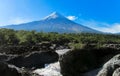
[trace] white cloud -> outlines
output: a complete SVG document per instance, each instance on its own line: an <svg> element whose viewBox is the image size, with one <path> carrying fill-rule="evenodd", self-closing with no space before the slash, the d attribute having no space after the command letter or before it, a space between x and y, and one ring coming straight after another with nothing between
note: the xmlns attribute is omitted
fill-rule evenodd
<svg viewBox="0 0 120 76"><path fill-rule="evenodd" d="M77 17L75 16L67 16L68 19L73 21L77 19Z"/></svg>
<svg viewBox="0 0 120 76"><path fill-rule="evenodd" d="M81 19L80 22L81 24L89 27L103 32L116 33L120 32L120 23L115 23L111 24L103 22L99 22L94 20L85 20Z"/></svg>
<svg viewBox="0 0 120 76"><path fill-rule="evenodd" d="M115 23L110 26L112 27L104 27L100 28L101 30L102 31L107 32L116 33L120 32L120 23Z"/></svg>

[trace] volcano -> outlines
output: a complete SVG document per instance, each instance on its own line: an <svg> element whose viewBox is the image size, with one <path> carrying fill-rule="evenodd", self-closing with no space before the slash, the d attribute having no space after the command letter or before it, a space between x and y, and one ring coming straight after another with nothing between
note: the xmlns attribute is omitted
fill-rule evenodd
<svg viewBox="0 0 120 76"><path fill-rule="evenodd" d="M43 20L29 22L27 23L18 24L14 25L1 26L0 28L5 28L17 30L26 30L31 31L33 30L39 32L51 32L66 33L101 33L101 32L88 27L82 25L74 22L68 19L62 15L56 12L55 12L51 14L42 19Z"/></svg>

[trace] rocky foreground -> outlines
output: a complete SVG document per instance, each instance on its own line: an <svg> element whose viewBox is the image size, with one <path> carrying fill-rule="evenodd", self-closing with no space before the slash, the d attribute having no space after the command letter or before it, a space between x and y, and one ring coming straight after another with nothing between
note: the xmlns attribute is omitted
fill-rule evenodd
<svg viewBox="0 0 120 76"><path fill-rule="evenodd" d="M99 49L77 49L75 50L65 49L53 51L38 51L30 52L26 54L16 55L18 54L9 54L1 53L0 56L0 76L120 76L120 53L119 55L120 51L119 50L110 48L103 48Z"/></svg>

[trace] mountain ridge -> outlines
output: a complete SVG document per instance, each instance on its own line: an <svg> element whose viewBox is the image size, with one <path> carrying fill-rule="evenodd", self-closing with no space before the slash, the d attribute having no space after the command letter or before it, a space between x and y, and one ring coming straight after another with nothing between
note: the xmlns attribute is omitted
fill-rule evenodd
<svg viewBox="0 0 120 76"><path fill-rule="evenodd" d="M100 33L102 32L93 29L86 26L84 26L80 24L74 22L68 19L62 15L56 12L53 12L53 13L49 15L42 19L43 20L29 22L15 25L16 24L12 25L2 26L0 28L7 28L17 30L30 30L28 31L34 30L40 32L40 31L47 32L51 32L66 33L83 33L81 32L88 33Z"/></svg>

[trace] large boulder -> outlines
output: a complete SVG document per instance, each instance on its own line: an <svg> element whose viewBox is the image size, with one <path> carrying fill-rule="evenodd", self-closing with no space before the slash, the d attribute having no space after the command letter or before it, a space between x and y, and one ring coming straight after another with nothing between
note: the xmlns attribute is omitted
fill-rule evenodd
<svg viewBox="0 0 120 76"><path fill-rule="evenodd" d="M11 65L9 65L3 62L0 62L0 76L21 76L21 75L16 68Z"/></svg>
<svg viewBox="0 0 120 76"><path fill-rule="evenodd" d="M80 50L73 50L71 51L70 51L60 57L59 62L60 60L61 71L62 75L65 76L82 76L82 72L83 73L91 69L93 69L96 64L95 61L94 55L91 55L93 54L88 51Z"/></svg>
<svg viewBox="0 0 120 76"><path fill-rule="evenodd" d="M44 67L45 63L46 64L52 63L58 61L58 57L59 57L57 53L52 51L48 51L46 52L33 52L27 55L23 56L21 55L7 61L9 64L12 64L18 67L19 67L34 68L32 67L36 68L40 68Z"/></svg>
<svg viewBox="0 0 120 76"><path fill-rule="evenodd" d="M60 57L59 59L61 68L61 72L63 76L83 76L84 74L85 73L98 68L101 68L101 66L115 55L119 53L119 50L117 50L109 48L102 48L98 49L77 49L69 51L61 56Z"/></svg>
<svg viewBox="0 0 120 76"><path fill-rule="evenodd" d="M120 76L120 72L119 74L120 70L120 54L119 54L115 56L106 63L104 65L101 70L98 74L97 76Z"/></svg>

